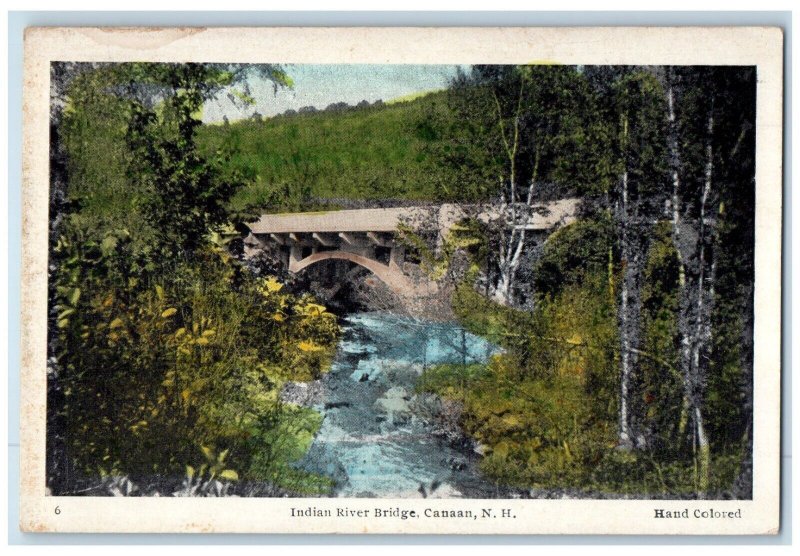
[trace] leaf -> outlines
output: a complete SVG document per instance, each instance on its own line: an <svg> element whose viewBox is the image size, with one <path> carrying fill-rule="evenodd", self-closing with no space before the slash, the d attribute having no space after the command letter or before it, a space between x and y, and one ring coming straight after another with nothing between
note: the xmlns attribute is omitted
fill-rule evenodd
<svg viewBox="0 0 800 556"><path fill-rule="evenodd" d="M65 318L69 316L76 311L72 307L68 307L62 311L58 314L58 318L61 319Z"/></svg>
<svg viewBox="0 0 800 556"><path fill-rule="evenodd" d="M117 238L111 235L107 235L102 241L100 246L103 253L106 256L112 253L116 247L118 242Z"/></svg>
<svg viewBox="0 0 800 556"><path fill-rule="evenodd" d="M195 343L199 345L208 345L209 343L209 341L207 337L200 337L195 340Z"/></svg>
<svg viewBox="0 0 800 556"><path fill-rule="evenodd" d="M308 303L308 304L300 309L305 314L311 316L319 316L326 312L326 307L322 305L312 303Z"/></svg>
<svg viewBox="0 0 800 556"><path fill-rule="evenodd" d="M221 472L219 476L222 478L227 479L232 481L236 481L239 479L238 474L237 472L231 469L226 469Z"/></svg>
<svg viewBox="0 0 800 556"><path fill-rule="evenodd" d="M169 308L162 312L161 317L164 318L168 318L176 314L178 309L174 308Z"/></svg>
<svg viewBox="0 0 800 556"><path fill-rule="evenodd" d="M67 327L69 323L69 319L63 318L65 319L62 319L57 322L57 327L62 329Z"/></svg>
<svg viewBox="0 0 800 556"><path fill-rule="evenodd" d="M195 474L195 470L192 466L188 465L186 465L186 474L189 479L192 480Z"/></svg>
<svg viewBox="0 0 800 556"><path fill-rule="evenodd" d="M255 99L244 91L234 89L230 91L233 96L237 98L241 101L246 105L251 105L256 103Z"/></svg>
<svg viewBox="0 0 800 556"><path fill-rule="evenodd" d="M73 306L76 305L80 298L81 293L81 289L79 288L74 288L71 292L69 299L70 302Z"/></svg>
<svg viewBox="0 0 800 556"><path fill-rule="evenodd" d="M498 457L502 459L506 459L509 453L510 448L508 443L505 441L501 441L493 447L493 453Z"/></svg>
<svg viewBox="0 0 800 556"><path fill-rule="evenodd" d="M109 328L112 329L118 328L122 326L123 326L123 322L120 318L116 318L109 324Z"/></svg>
<svg viewBox="0 0 800 556"><path fill-rule="evenodd" d="M280 291L284 285L277 281L276 277L271 276L266 279L264 285L268 292L272 293Z"/></svg>
<svg viewBox="0 0 800 556"><path fill-rule="evenodd" d="M163 300L165 295L163 287L159 285L156 285L155 288L156 294L159 300Z"/></svg>
<svg viewBox="0 0 800 556"><path fill-rule="evenodd" d="M509 414L502 417L502 421L508 428L512 429L517 428L521 425L521 421L519 416L513 414Z"/></svg>
<svg viewBox="0 0 800 556"><path fill-rule="evenodd" d="M202 334L203 337L209 337L215 335L216 332L215 329L206 329Z"/></svg>
<svg viewBox="0 0 800 556"><path fill-rule="evenodd" d="M317 345L311 341L303 341L298 344L299 349L305 352L314 352L321 351L323 348Z"/></svg>
<svg viewBox="0 0 800 556"><path fill-rule="evenodd" d="M176 329L175 335L174 333L175 338L181 338L186 332L186 328L182 327L177 330Z"/></svg>

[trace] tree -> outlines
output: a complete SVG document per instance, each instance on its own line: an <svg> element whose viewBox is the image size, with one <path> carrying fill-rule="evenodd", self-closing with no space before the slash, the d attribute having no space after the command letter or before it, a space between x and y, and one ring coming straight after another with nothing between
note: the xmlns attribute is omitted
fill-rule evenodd
<svg viewBox="0 0 800 556"><path fill-rule="evenodd" d="M166 495L185 470L192 485L204 472L235 482L239 476L279 480L275 473L297 475L284 460L278 470L253 456L265 452L265 443L303 445L286 426L300 410L287 411L276 394L282 380L319 375L331 353L338 329L332 315L308 298L281 294L279 282L248 276L226 251L220 230L229 218L226 203L242 179L224 168L228 162L221 153L204 157L194 141L203 102L235 81L219 67L193 64L111 64L88 67L58 82L65 87L63 108L54 123L59 143L63 140L65 198L76 202L63 203L51 259L49 343L52 364L48 374L48 460L51 483L57 493L69 492L99 474L128 475ZM309 409L300 434L304 439L315 421Z"/></svg>
<svg viewBox="0 0 800 556"><path fill-rule="evenodd" d="M557 192L601 190L610 178L602 147L608 140L596 111L587 81L576 68L564 66L474 66L469 74L461 72L453 81L447 98L453 117L437 124L445 140L437 155L450 171L443 181L444 195L479 201L489 206L481 209L496 216L493 223L494 243L492 297L504 304L515 304L515 286L523 253L529 240L527 224L535 213L537 200Z"/></svg>
<svg viewBox="0 0 800 556"><path fill-rule="evenodd" d="M211 157L199 157L195 140L203 102L223 96L226 91L247 90L249 79L256 78L271 81L275 87L292 87L292 81L281 67L276 65L122 63L56 63L52 70L51 102L52 147L58 155L53 177L54 189L53 223L61 223L66 215L74 222L83 218L82 229L91 235L99 231L86 226L91 221L103 221L128 230L140 251L144 242L152 245L143 248L150 252L159 230L165 229L170 216L186 219L224 219L219 201L228 193L221 190L211 195L196 195L196 207L175 207L174 213L186 208L183 214L155 214L159 198L174 202L172 195L177 193L179 202L191 202L192 190L215 181L236 181L236 177L224 170L227 155L222 150ZM204 166L206 175L189 178L207 183L185 188L174 183L180 171L190 175ZM186 159L172 168L167 168L169 157ZM53 229L52 242L56 241L60 231ZM234 95L233 103L244 102Z"/></svg>
<svg viewBox="0 0 800 556"><path fill-rule="evenodd" d="M131 156L128 178L146 192L147 199L144 203L144 217L156 233L155 255L166 260L189 254L206 241L209 231L214 231L228 220L227 203L235 191L244 184L244 179L235 171L228 171L227 157L221 153L210 159L200 155L196 141L196 132L201 123L197 116L208 96L207 83L222 79L216 69L197 64L183 64L173 66L156 74L160 83L169 91L162 105L151 108L136 102L132 103L131 118L126 137Z"/></svg>
<svg viewBox="0 0 800 556"><path fill-rule="evenodd" d="M706 67L697 69L670 68L667 77L667 94L669 109L669 130L670 168L673 182L672 205L672 235L679 262L680 311L679 322L680 346L680 364L684 385L684 402L680 425L682 433L691 424L691 442L698 467L696 487L701 494L709 488L712 441L710 437L709 410L719 408L718 404L707 407L707 400L717 400L720 394L708 386L725 386L725 380L710 381L713 365L709 364L714 346L714 305L720 297L717 287L720 253L724 253L720 232L724 229L728 240L752 238L752 193L754 174L752 150L753 142L754 103L753 98L754 82L752 69ZM723 292L722 297L744 300L744 314L732 315L746 333L747 311L753 309L747 295L733 289ZM744 249L739 258L739 271L751 284L751 249ZM743 377L733 382L740 385L728 394L748 391ZM741 219L737 223L728 219L727 210L733 210ZM729 338L728 326L717 320L719 329ZM749 362L744 358L739 369L747 369ZM728 266L725 273L729 276L737 271ZM734 205L725 204L724 199L737 200ZM742 431L740 421L732 430ZM716 426L716 431L721 432L725 427Z"/></svg>
<svg viewBox="0 0 800 556"><path fill-rule="evenodd" d="M641 351L640 338L641 284L645 256L655 221L659 218L666 190L664 186L665 164L664 148L659 148L662 143L664 114L662 89L656 78L650 73L635 71L618 78L611 86L611 101L616 117L614 154L619 170L617 185L610 193L610 207L617 230L616 240L622 275L619 291L618 313L620 344L620 381L619 436L620 446L630 448L635 443L641 446L646 440L633 422L636 412L631 407L633 399L633 379L636 374L637 354Z"/></svg>

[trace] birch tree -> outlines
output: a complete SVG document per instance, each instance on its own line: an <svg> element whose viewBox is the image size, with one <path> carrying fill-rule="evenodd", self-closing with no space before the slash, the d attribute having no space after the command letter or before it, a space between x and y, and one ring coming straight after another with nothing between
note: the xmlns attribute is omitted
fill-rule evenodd
<svg viewBox="0 0 800 556"><path fill-rule="evenodd" d="M531 246L528 225L537 210L536 204L546 197L591 188L606 178L596 163L598 155L594 106L587 82L576 68L563 66L475 66L470 73L460 73L451 87L449 99L453 117L444 134L450 138L440 156L448 167L457 170L448 177L458 185L460 198L469 197L481 200L483 212L492 215L493 270L491 280L491 295L498 303L515 306L519 301L515 290L526 250Z"/></svg>
<svg viewBox="0 0 800 556"><path fill-rule="evenodd" d="M716 227L721 208L720 185L717 181L718 142L726 140L717 131L720 96L725 92L718 87L718 73L713 67L690 71L670 70L667 77L667 95L669 128L668 139L672 185L671 211L673 240L679 263L680 310L679 320L680 365L684 386L684 400L678 432L689 435L695 466L695 485L699 494L708 491L711 463L711 441L707 424L707 410L705 403L709 371L710 351L713 339L712 317L716 295L717 250L718 236Z"/></svg>
<svg viewBox="0 0 800 556"><path fill-rule="evenodd" d="M640 403L640 396L633 394L638 381L638 356L641 352L641 332L640 321L642 277L645 257L664 194L664 150L658 148L662 134L663 105L660 85L651 73L639 70L620 78L613 87L617 114L619 181L613 196L613 213L616 224L621 276L619 290L618 316L620 343L620 405L619 439L621 447L644 446L645 440L638 426L641 408L632 406Z"/></svg>
<svg viewBox="0 0 800 556"><path fill-rule="evenodd" d="M688 127L679 117L679 103L689 96L678 97L681 92L691 91L686 82L680 83L675 71L670 69L667 78L667 94L669 127L668 140L670 155L670 171L672 182L671 210L672 214L672 232L674 247L678 257L680 308L678 327L680 347L680 369L683 377L684 397L678 432L684 434L691 423L692 448L702 447L699 462L699 480L696 486L700 491L707 487L708 473L707 441L702 418L702 410L697 389L701 382L699 374L699 352L701 339L697 331L697 324L702 318L700 311L703 306L704 249L698 249L703 241L703 229L697 231L687 219L692 197L683 178L688 165L680 148L682 133L686 133ZM706 168L706 181L701 194L700 213L700 222L703 222L710 181L710 171ZM694 261L698 263L694 270L688 264Z"/></svg>
<svg viewBox="0 0 800 556"><path fill-rule="evenodd" d="M737 495L750 496L752 443L751 427L752 411L753 280L755 181L755 119L756 73L754 68L715 68L713 73L715 85L713 139L713 188L717 195L708 212L711 229L711 272L709 282L709 298L714 305L707 324L706 350L708 358L704 402L706 422L712 453L738 452L742 454L742 465L738 482L743 490Z"/></svg>
<svg viewBox="0 0 800 556"><path fill-rule="evenodd" d="M608 291L616 304L619 335L618 357L619 373L618 446L627 450L647 443L639 425L642 414L638 362L641 352L641 298L644 264L653 226L662 210L665 194L665 148L659 148L663 135L664 107L662 89L653 72L646 68L590 67L584 71L598 98L598 108L609 127L613 138L607 145L606 163L616 179L603 190L594 210L604 212L615 228L614 241L608 245Z"/></svg>

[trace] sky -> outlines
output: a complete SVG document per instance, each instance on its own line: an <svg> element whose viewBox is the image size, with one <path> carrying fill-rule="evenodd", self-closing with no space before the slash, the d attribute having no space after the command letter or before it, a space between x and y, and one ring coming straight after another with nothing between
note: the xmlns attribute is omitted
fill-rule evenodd
<svg viewBox="0 0 800 556"><path fill-rule="evenodd" d="M292 64L284 67L294 82L293 89L280 89L276 94L271 82L258 78L251 78L248 82L249 92L256 102L249 106L235 105L224 92L204 106L203 119L206 123L222 122L224 115L231 121L247 118L257 112L264 116L272 116L290 109L296 110L305 106L313 106L321 110L332 103L343 101L353 106L364 99L372 103L378 100L387 101L419 92L427 92L446 88L450 79L456 74L457 66L431 65L370 65L366 64L328 65L302 65Z"/></svg>

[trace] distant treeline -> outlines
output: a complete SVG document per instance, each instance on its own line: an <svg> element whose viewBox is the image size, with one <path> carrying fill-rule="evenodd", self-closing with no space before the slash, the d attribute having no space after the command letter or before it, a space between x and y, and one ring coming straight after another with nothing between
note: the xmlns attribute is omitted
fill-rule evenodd
<svg viewBox="0 0 800 556"><path fill-rule="evenodd" d="M270 117L272 119L288 117L305 114L312 114L320 112L340 112L357 110L361 110L369 108L379 108L386 105L381 98L372 103L364 99L353 106L345 102L339 102L331 103L323 109L319 109L312 105L303 106L297 109L288 109L283 112ZM262 121L266 118L256 110L249 118L254 121ZM228 123L227 117L224 117L224 122Z"/></svg>

